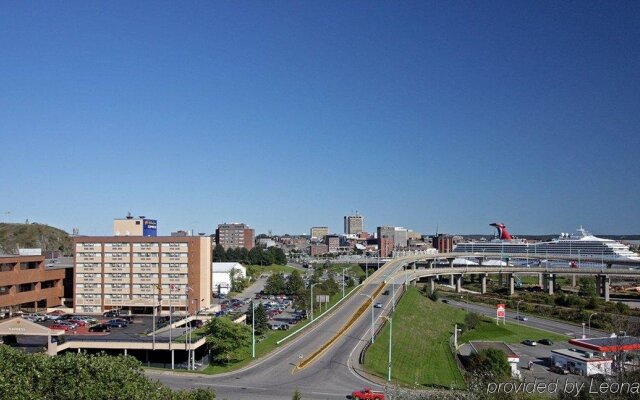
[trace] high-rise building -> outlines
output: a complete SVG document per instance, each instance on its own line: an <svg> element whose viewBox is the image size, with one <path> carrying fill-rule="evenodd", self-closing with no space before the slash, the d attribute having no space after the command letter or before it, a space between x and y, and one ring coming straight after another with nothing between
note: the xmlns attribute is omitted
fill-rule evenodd
<svg viewBox="0 0 640 400"><path fill-rule="evenodd" d="M439 253L445 253L453 251L454 243L453 237L449 235L443 234L439 234L433 237L433 247L437 249Z"/></svg>
<svg viewBox="0 0 640 400"><path fill-rule="evenodd" d="M408 239L408 231L406 228L390 226L382 226L377 228L377 236L379 239L384 237L393 239L393 247L396 249L403 248L407 247Z"/></svg>
<svg viewBox="0 0 640 400"><path fill-rule="evenodd" d="M64 295L63 280L65 276L65 269L54 269L50 270L45 268L45 257L41 255L0 255L0 310L6 310L7 315L19 310L32 311L46 311L46 307L53 307L62 304L62 299Z"/></svg>
<svg viewBox="0 0 640 400"><path fill-rule="evenodd" d="M151 219L147 219L144 215L137 218L133 217L129 212L126 218L114 219L113 224L113 235L118 236L142 236L153 237L157 236L157 220Z"/></svg>
<svg viewBox="0 0 640 400"><path fill-rule="evenodd" d="M340 237L337 235L327 235L325 240L328 247L328 251L329 253L333 253L337 252L339 247L340 247Z"/></svg>
<svg viewBox="0 0 640 400"><path fill-rule="evenodd" d="M210 237L195 236L185 237L103 236L98 237L73 237L74 247L74 306L75 312L88 313L100 313L112 309L126 309L136 313L152 313L155 306L157 312L169 312L170 307L179 313L184 312L194 313L210 306L211 292L211 261L212 250Z"/></svg>
<svg viewBox="0 0 640 400"><path fill-rule="evenodd" d="M326 238L325 237L329 234L329 228L327 227L313 227L310 229L310 233L311 239L316 239L322 241Z"/></svg>
<svg viewBox="0 0 640 400"><path fill-rule="evenodd" d="M243 247L250 251L254 247L255 235L255 231L245 224L243 223L225 223L223 224L219 224L216 230L216 244L222 245L226 250L232 248L238 248Z"/></svg>
<svg viewBox="0 0 640 400"><path fill-rule="evenodd" d="M347 235L354 234L356 235L364 231L364 217L359 215L358 215L357 211L355 216L344 216L344 233Z"/></svg>

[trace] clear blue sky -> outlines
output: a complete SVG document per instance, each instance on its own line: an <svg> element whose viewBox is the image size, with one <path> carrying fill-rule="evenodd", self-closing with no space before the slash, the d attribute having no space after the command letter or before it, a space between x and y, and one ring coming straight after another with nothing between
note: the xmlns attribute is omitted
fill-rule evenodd
<svg viewBox="0 0 640 400"><path fill-rule="evenodd" d="M504 221L515 234L571 232L581 223L595 233L640 233L640 2L595 2L345 1L87 2L38 2L4 1L0 6L0 213L0 220L41 222L86 234L110 234L112 219L128 212L158 218L160 233L182 228L211 233L219 222L242 221L254 226L258 232L303 233L316 224L341 232L343 215L359 210L369 231L382 224L400 225L423 232L469 233L490 233L489 222Z"/></svg>

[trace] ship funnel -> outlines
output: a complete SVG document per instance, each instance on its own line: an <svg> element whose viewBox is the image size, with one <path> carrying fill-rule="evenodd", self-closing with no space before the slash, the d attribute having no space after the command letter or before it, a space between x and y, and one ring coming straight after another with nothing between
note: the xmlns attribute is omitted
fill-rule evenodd
<svg viewBox="0 0 640 400"><path fill-rule="evenodd" d="M496 228L498 232L498 235L499 239L504 240L511 240L513 239L503 223L493 223L489 225L492 226Z"/></svg>

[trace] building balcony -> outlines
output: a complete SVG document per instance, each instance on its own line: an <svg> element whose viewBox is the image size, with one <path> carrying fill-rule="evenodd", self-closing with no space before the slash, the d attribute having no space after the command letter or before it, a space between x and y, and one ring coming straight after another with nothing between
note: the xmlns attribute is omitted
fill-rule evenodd
<svg viewBox="0 0 640 400"><path fill-rule="evenodd" d="M130 257L129 253L121 253L123 254L119 254L105 255L104 260L105 263L115 262L116 263L129 263L130 261Z"/></svg>
<svg viewBox="0 0 640 400"><path fill-rule="evenodd" d="M100 284L99 286L99 284L95 287L89 287L91 288L85 287L80 287L76 286L75 291L76 294L100 294L102 289Z"/></svg>
<svg viewBox="0 0 640 400"><path fill-rule="evenodd" d="M185 253L184 255L176 256L164 256L163 254L162 261L164 263L187 263L188 261L188 255Z"/></svg>
<svg viewBox="0 0 640 400"><path fill-rule="evenodd" d="M110 244L105 244L104 251L107 252L130 252L130 245L128 244L116 244L108 245Z"/></svg>
<svg viewBox="0 0 640 400"><path fill-rule="evenodd" d="M159 261L159 257L156 253L156 255L144 256L137 256L135 255L131 258L133 258L133 263L158 263Z"/></svg>
<svg viewBox="0 0 640 400"><path fill-rule="evenodd" d="M81 264L77 264L75 268L76 273L101 273L102 269L101 265L84 266Z"/></svg>
<svg viewBox="0 0 640 400"><path fill-rule="evenodd" d="M188 250L188 244L186 243L162 243L161 248L162 252L182 252L186 253Z"/></svg>
<svg viewBox="0 0 640 400"><path fill-rule="evenodd" d="M75 277L75 282L78 283L98 283L98 284L102 282L102 277L101 275L93 276L80 273L77 273Z"/></svg>
<svg viewBox="0 0 640 400"><path fill-rule="evenodd" d="M101 297L98 296L94 298L84 298L84 297L80 295L81 296L76 296L75 301L75 305L98 305L98 307L101 303Z"/></svg>
<svg viewBox="0 0 640 400"><path fill-rule="evenodd" d="M120 277L116 277L110 276L112 277L105 276L104 278L104 282L107 283L127 284L131 283L130 282L130 277L127 273L126 276Z"/></svg>
<svg viewBox="0 0 640 400"><path fill-rule="evenodd" d="M85 256L79 253L80 254L77 254L75 259L76 263L76 264L83 263L101 263L102 261L102 256L101 254L93 256Z"/></svg>
<svg viewBox="0 0 640 400"><path fill-rule="evenodd" d="M149 277L138 277L134 276L133 279L133 283L136 284L159 284L159 276Z"/></svg>
<svg viewBox="0 0 640 400"><path fill-rule="evenodd" d="M118 288L110 287L106 287L105 285L104 292L106 294L129 294L131 289L128 285L126 287Z"/></svg>
<svg viewBox="0 0 640 400"><path fill-rule="evenodd" d="M78 243L77 245L76 243L76 251L77 253L82 252L101 252L102 250L102 245L98 243L94 244L95 243L85 244Z"/></svg>
<svg viewBox="0 0 640 400"><path fill-rule="evenodd" d="M118 267L112 266L105 266L104 269L104 273L123 273L127 274L131 272L131 267L127 264L123 266L116 266Z"/></svg>
<svg viewBox="0 0 640 400"><path fill-rule="evenodd" d="M145 274L152 273L157 274L161 271L160 270L159 266L151 267L134 266L132 270L133 273L140 273Z"/></svg>
<svg viewBox="0 0 640 400"><path fill-rule="evenodd" d="M164 274L186 274L188 270L188 268L182 267L170 267L162 265L161 272Z"/></svg>
<svg viewBox="0 0 640 400"><path fill-rule="evenodd" d="M188 283L188 279L187 275L184 275L184 276L172 278L166 277L162 277L162 283L165 284L180 284L185 285Z"/></svg>

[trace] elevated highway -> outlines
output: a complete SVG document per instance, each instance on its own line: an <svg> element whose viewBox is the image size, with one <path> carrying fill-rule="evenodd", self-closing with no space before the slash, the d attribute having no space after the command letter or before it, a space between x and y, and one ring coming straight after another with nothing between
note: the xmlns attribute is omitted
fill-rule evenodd
<svg viewBox="0 0 640 400"><path fill-rule="evenodd" d="M391 296L375 295L385 289L398 293L407 284L421 280L428 280L440 275L451 275L458 277L469 274L484 276L488 274L546 274L550 277L567 274L640 277L640 271L610 268L594 270L562 268L529 268L512 266L492 267L488 266L454 267L453 260L462 257L500 257L500 255L455 253L442 254L423 254L400 257L387 262L376 271L346 300L328 316L316 322L297 337L286 343L269 355L238 371L214 376L195 374L178 374L153 371L146 371L150 375L175 388L214 387L220 398L237 399L276 399L289 398L296 389L300 389L305 399L342 399L353 390L365 386L381 387L363 378L366 374L360 370L357 360L360 349L370 340L371 332L370 306L372 301L383 303L383 308L374 310L375 330L381 322L380 316L389 312L392 308ZM447 267L438 267L434 260L447 260ZM568 326L562 329L572 329Z"/></svg>

